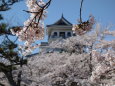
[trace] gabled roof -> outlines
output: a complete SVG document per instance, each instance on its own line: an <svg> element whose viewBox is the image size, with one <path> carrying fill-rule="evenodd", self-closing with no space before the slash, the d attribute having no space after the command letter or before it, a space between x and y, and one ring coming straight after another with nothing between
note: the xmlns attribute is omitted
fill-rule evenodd
<svg viewBox="0 0 115 86"><path fill-rule="evenodd" d="M63 25L68 26L72 26L72 24L67 20L63 17L63 13L62 16L58 21L53 24L49 25L47 25L47 27L57 25Z"/></svg>

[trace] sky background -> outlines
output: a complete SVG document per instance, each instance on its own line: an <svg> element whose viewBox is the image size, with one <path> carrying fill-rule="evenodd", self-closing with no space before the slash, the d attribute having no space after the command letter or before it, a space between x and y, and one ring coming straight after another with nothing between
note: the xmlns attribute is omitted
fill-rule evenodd
<svg viewBox="0 0 115 86"><path fill-rule="evenodd" d="M84 0L83 4L82 13L82 18L83 20L87 20L90 14L93 14L91 15L95 16L95 18L97 22L101 22L103 25L114 24L115 24L115 0ZM79 18L80 2L82 0L52 0L52 2L48 9L47 19L46 17L45 21L45 25L54 23L55 22L61 17L62 13L63 13L64 17L68 20L73 24L76 24L77 22L78 17ZM10 10L5 12L1 12L3 15L6 21L10 23L11 27L13 25L23 25L23 23L29 16L30 15L25 12L21 10L27 10L27 8L25 2L26 0L19 2L15 4L11 7L12 9ZM47 1L49 0L44 0Z"/></svg>
<svg viewBox="0 0 115 86"><path fill-rule="evenodd" d="M84 0L83 5L82 12L82 16L83 20L87 20L90 14L94 15L96 20L99 22L100 22L105 25L111 23L113 23L114 25L115 21L115 0ZM49 14L48 12L48 19L47 17L46 21L48 24L53 22L57 20L59 17L60 19L61 14L63 13L65 18L67 18L70 22L74 24L78 22L76 21L79 17L80 3L81 0L53 0L52 4L51 5L48 10Z"/></svg>
<svg viewBox="0 0 115 86"><path fill-rule="evenodd" d="M86 21L89 17L90 13L91 14L95 17L96 21L100 23L104 26L111 25L109 24L115 25L115 0L84 0L83 4L82 13L82 17L83 21ZM46 17L45 21L45 25L53 24L55 22L61 18L62 14L63 14L66 19L73 24L78 24L77 19L79 19L80 9L80 4L81 0L52 0L52 2L48 9L47 19ZM30 15L22 10L27 10L27 8L25 2L26 0L23 1L19 2L15 4L12 6L11 7L12 9L5 12L0 12L0 14L2 14L4 18L4 21L2 22L6 22L10 25L8 26L23 26L23 22L27 20L29 16ZM43 40L46 41L47 41L47 37ZM47 1L49 0L44 0ZM115 29L115 28L111 28L114 29Z"/></svg>

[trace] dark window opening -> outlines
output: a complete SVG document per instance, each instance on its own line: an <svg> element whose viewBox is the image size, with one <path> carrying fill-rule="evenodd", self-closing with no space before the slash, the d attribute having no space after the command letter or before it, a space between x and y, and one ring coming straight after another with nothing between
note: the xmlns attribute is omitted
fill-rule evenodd
<svg viewBox="0 0 115 86"><path fill-rule="evenodd" d="M69 37L71 37L71 32L68 32L67 35Z"/></svg>
<svg viewBox="0 0 115 86"><path fill-rule="evenodd" d="M60 32L59 36L63 38L65 38L65 32Z"/></svg>
<svg viewBox="0 0 115 86"><path fill-rule="evenodd" d="M57 32L54 32L53 36L54 38L57 37Z"/></svg>

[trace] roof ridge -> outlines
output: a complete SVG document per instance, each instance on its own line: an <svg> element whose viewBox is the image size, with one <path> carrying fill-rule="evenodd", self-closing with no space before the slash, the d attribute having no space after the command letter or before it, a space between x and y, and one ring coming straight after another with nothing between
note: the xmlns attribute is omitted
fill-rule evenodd
<svg viewBox="0 0 115 86"><path fill-rule="evenodd" d="M53 24L49 25L46 26L58 25L64 25L71 26L72 25L65 17L64 19L63 13L61 17L61 18Z"/></svg>

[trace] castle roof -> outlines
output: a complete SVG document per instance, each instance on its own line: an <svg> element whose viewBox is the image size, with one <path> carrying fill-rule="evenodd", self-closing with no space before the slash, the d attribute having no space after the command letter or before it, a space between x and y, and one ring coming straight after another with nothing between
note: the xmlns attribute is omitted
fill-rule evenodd
<svg viewBox="0 0 115 86"><path fill-rule="evenodd" d="M62 13L62 17L57 21L53 24L49 25L46 26L48 27L58 25L71 26L73 25L68 21L68 20L64 18L63 14Z"/></svg>

